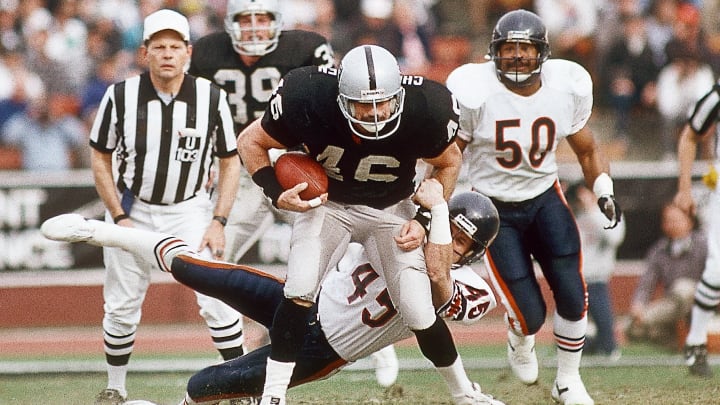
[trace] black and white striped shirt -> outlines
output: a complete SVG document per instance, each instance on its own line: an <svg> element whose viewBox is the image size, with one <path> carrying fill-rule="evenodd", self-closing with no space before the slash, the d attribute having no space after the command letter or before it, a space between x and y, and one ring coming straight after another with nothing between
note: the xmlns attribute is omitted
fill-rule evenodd
<svg viewBox="0 0 720 405"><path fill-rule="evenodd" d="M151 204L172 204L194 197L207 181L214 154L222 158L236 154L236 140L233 128L233 119L226 98L225 92L206 79L186 75L179 92L167 106L160 98L152 85L148 72L109 86L100 104L90 135L90 146L103 153L117 152L119 178L117 182L119 190L129 188L136 197Z"/></svg>

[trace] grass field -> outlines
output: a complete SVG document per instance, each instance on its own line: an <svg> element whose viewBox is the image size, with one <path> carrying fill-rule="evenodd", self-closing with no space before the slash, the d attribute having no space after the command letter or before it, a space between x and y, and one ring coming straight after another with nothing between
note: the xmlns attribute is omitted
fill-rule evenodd
<svg viewBox="0 0 720 405"><path fill-rule="evenodd" d="M705 380L689 376L678 354L668 354L646 346L635 346L624 347L623 356L618 362L589 358L584 359L582 373L586 386L598 405L607 404L720 404L720 387L716 379ZM289 394L288 405L333 404L393 404L397 405L438 404L451 404L447 389L437 373L425 361L414 347L400 347L398 351L402 368L397 385L390 390L385 390L376 384L372 370L361 367L343 371L328 379L292 389ZM554 349L549 346L537 347L542 368L539 383L528 387L517 381L506 366L503 346L497 345L460 347L471 378L481 384L484 392L489 393L509 404L551 404L550 390L554 377ZM91 404L94 396L105 384L104 372L72 373L0 374L0 404L41 404L78 405ZM131 399L145 399L161 404L175 405L181 400L186 382L192 371L162 372L130 371L128 384ZM131 371L134 365L154 359L138 355L131 360ZM212 353L195 354L198 363L205 363L211 359ZM61 363L88 359L58 358ZM716 374L720 372L719 366L714 366ZM40 359L9 359L14 361ZM168 360L164 357L155 360Z"/></svg>

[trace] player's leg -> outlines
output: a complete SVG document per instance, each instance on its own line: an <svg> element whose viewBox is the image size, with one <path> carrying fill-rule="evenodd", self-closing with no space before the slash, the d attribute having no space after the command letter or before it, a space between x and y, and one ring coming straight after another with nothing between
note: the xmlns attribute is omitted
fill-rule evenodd
<svg viewBox="0 0 720 405"><path fill-rule="evenodd" d="M401 228L414 214L414 205L407 200L384 210L378 210L367 207L353 207L356 232L354 236L362 240L371 265L380 272L387 284L388 292L396 308L415 335L419 347L424 356L431 361L446 382L455 403L474 403L469 402L484 396L477 385L472 383L467 375L448 326L435 312L432 302L430 282L426 272L425 260L422 248L407 252L400 249L395 242L394 237L399 234Z"/></svg>
<svg viewBox="0 0 720 405"><path fill-rule="evenodd" d="M214 403L220 398L227 400L260 396L263 391L263 384L265 380L266 366L267 359L270 354L270 346L264 346L238 358L230 360L221 364L208 367L193 375L188 382L185 404L199 404ZM305 342L297 357L297 364L294 370L289 386L295 386L328 377L336 372L347 363L338 356L328 343L324 336L319 323L313 321L308 325Z"/></svg>
<svg viewBox="0 0 720 405"><path fill-rule="evenodd" d="M299 215L295 221L293 228L290 253L288 261L288 273L284 291L285 297L278 307L270 334L272 348L266 369L266 379L263 391L262 404L284 403L287 389L306 330L306 320L310 312L310 306L315 299L321 283L327 270L339 261L349 242L349 231L343 224L349 223L340 217L346 215L338 204L328 203Z"/></svg>
<svg viewBox="0 0 720 405"><path fill-rule="evenodd" d="M528 250L523 241L524 227L528 221L523 209L499 205L498 210L501 218L500 230L495 240L488 250L485 259L491 280L506 310L505 320L508 327L507 357L513 374L522 382L529 385L536 383L538 376L538 363L535 348L535 336L545 321L546 307L540 287L535 276L533 263Z"/></svg>
<svg viewBox="0 0 720 405"><path fill-rule="evenodd" d="M532 254L536 258L551 289L556 306L553 329L557 350L557 375L552 391L553 398L565 404L585 404L592 405L594 402L587 392L581 379L579 370L587 327L587 292L581 269L579 233L572 214L559 193L552 189L540 197L538 202L542 209L538 210L533 224L528 233Z"/></svg>
<svg viewBox="0 0 720 405"><path fill-rule="evenodd" d="M186 241L187 245L194 250L199 248L212 214L212 209L210 200L201 196L173 205L161 207L153 207L153 218L158 231L173 234ZM239 313L219 300L196 292L197 302L200 308L199 313L207 324L214 345L225 361L243 354L242 344L243 340L241 317ZM212 260L212 254L208 248L196 253L203 259Z"/></svg>
<svg viewBox="0 0 720 405"><path fill-rule="evenodd" d="M712 376L712 370L707 363L707 340L708 326L720 303L720 191L716 190L710 195L708 204L710 213L706 232L708 240L708 253L705 265L705 269L695 291L694 302L691 312L691 321L689 331L685 341L684 355L691 374L706 377Z"/></svg>

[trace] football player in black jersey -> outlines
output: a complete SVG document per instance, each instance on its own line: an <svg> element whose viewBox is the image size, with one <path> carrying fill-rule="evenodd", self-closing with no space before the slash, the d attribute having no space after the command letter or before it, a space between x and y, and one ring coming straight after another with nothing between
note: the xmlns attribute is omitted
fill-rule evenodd
<svg viewBox="0 0 720 405"><path fill-rule="evenodd" d="M282 16L279 10L278 0L228 0L225 18L225 31L206 35L195 42L189 70L191 75L207 78L224 89L233 115L236 134L246 127L248 123L262 115L270 96L284 74L294 68L312 65L330 67L334 65L334 56L328 41L317 33L299 30L282 31ZM223 258L231 263L239 263L242 258L274 222L276 218L292 223L292 216L277 210L266 200L262 192L242 170L239 188L233 208L228 217L225 230L226 240ZM248 348L253 348L252 341Z"/></svg>
<svg viewBox="0 0 720 405"><path fill-rule="evenodd" d="M372 265L382 269L390 297L375 308L368 308L367 323L383 322L382 311L399 311L416 337L421 350L445 379L456 403L466 403L472 388L446 324L434 314L422 246L426 231L412 201L416 161L422 159L433 167L431 176L442 184L446 200L453 193L463 157L454 142L458 125L458 107L449 91L442 85L419 76L401 76L396 58L380 46L364 45L348 51L338 69L310 67L296 69L286 74L271 99L263 118L250 124L238 137L238 148L245 166L273 203L281 209L300 212L293 228L284 301L278 307L270 334L272 346L261 404L284 404L287 388L305 329L305 320L325 274L335 266L351 241L363 244ZM309 154L323 164L329 177L329 192L308 202L297 195L308 186L304 183L283 191L275 176L268 152L273 148L295 147L304 144ZM434 233L430 228L428 240L437 244L451 243L451 235ZM439 207L433 207L431 215L448 215Z"/></svg>

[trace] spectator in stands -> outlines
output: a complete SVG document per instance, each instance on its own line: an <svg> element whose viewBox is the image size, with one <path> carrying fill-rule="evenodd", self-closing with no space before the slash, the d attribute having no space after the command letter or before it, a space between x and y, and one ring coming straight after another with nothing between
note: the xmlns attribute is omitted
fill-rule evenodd
<svg viewBox="0 0 720 405"><path fill-rule="evenodd" d="M654 63L652 51L649 46L644 17L640 13L623 17L623 35L611 45L605 57L601 71L605 72L605 76L602 81L607 92L607 98L615 113L615 137L620 140L629 141L631 114L635 109L647 111L653 111L652 104L654 100L654 85L659 70Z"/></svg>
<svg viewBox="0 0 720 405"><path fill-rule="evenodd" d="M641 276L631 302L630 313L632 320L626 331L627 337L632 341L653 343L677 350L678 346L678 323L688 319L693 302L696 285L702 274L707 254L707 241L703 232L697 229L697 220L672 203L668 203L662 208L661 219L661 227L664 236L651 246L646 257L646 270ZM658 287L663 289L661 296L655 299Z"/></svg>
<svg viewBox="0 0 720 405"><path fill-rule="evenodd" d="M14 114L25 110L30 99L38 99L43 93L45 87L40 77L26 66L24 54L18 49L4 49L0 48L0 128Z"/></svg>
<svg viewBox="0 0 720 405"><path fill-rule="evenodd" d="M662 68L667 63L667 58L665 48L668 42L673 37L675 19L677 14L678 0L654 0L650 6L647 15L647 32L649 45L654 57L655 65Z"/></svg>
<svg viewBox="0 0 720 405"><path fill-rule="evenodd" d="M402 44L403 34L393 18L394 4L393 0L360 0L360 7L361 15L356 19L350 35L352 43L351 48L363 44L369 44L381 46L400 59L402 54ZM340 50L341 56L349 50Z"/></svg>
<svg viewBox="0 0 720 405"><path fill-rule="evenodd" d="M662 120L662 131L661 136L663 157L665 160L674 159L677 148L677 137L696 103L715 82L714 73L709 65L701 61L697 50L675 44L675 46L669 46L668 53L669 63L659 72L656 89L656 104Z"/></svg>
<svg viewBox="0 0 720 405"><path fill-rule="evenodd" d="M18 7L17 0L13 1L4 0L0 2L0 48L7 49L19 49L23 47L24 43L23 39L20 34L18 25Z"/></svg>
<svg viewBox="0 0 720 405"><path fill-rule="evenodd" d="M67 111L67 96L51 92L47 97L37 97L30 102L26 111L20 112L14 115L5 123L0 132L0 142L18 147L22 153L23 169L38 171L54 171L74 168L87 142L87 130L81 121L71 111Z"/></svg>
<svg viewBox="0 0 720 405"><path fill-rule="evenodd" d="M553 48L553 57L572 60L581 64L594 75L595 65L595 32L597 27L598 11L595 2L584 0L535 0L535 9L537 13L545 23L548 30L548 34L551 39Z"/></svg>
<svg viewBox="0 0 720 405"><path fill-rule="evenodd" d="M588 298L588 314L595 327L595 334L586 336L583 354L606 356L613 360L619 359L620 355L614 332L615 326L613 308L608 286L609 281L616 266L617 251L625 236L626 230L625 221L621 222L613 229L604 229L607 221L605 217L597 208L597 202L594 193L580 182L568 188L567 195L574 212L580 233L583 261L583 273L587 284Z"/></svg>

